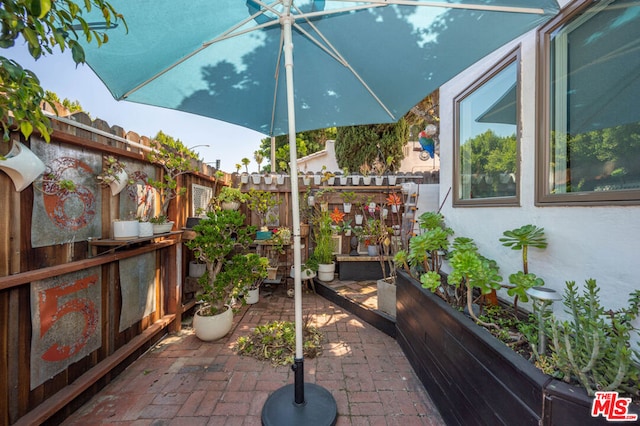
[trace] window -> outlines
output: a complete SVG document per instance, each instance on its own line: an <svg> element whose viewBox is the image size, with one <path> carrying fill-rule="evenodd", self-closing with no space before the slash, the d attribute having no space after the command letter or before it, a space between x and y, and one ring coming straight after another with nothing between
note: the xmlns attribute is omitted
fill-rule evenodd
<svg viewBox="0 0 640 426"><path fill-rule="evenodd" d="M455 114L456 132L454 152L454 206L509 205L517 205L519 201L519 143L518 139L519 91L519 58L517 49L502 60L482 79L474 83L455 99Z"/></svg>
<svg viewBox="0 0 640 426"><path fill-rule="evenodd" d="M538 183L537 190L539 203L584 204L624 204L640 202L640 51L640 7L636 1L625 0L604 2L579 1L540 30L541 86L539 96L539 119Z"/></svg>

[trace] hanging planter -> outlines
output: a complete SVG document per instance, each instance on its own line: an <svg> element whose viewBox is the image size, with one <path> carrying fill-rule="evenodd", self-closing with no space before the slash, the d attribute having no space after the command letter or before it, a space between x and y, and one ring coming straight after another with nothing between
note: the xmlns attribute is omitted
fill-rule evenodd
<svg viewBox="0 0 640 426"><path fill-rule="evenodd" d="M243 184L247 184L249 181L249 175L243 173L240 178L241 183Z"/></svg>
<svg viewBox="0 0 640 426"><path fill-rule="evenodd" d="M276 181L277 185L284 185L285 181L285 175L279 174L281 175L277 175Z"/></svg>
<svg viewBox="0 0 640 426"><path fill-rule="evenodd" d="M311 183L311 176L307 175L305 175L302 177L303 183L305 186L309 186Z"/></svg>
<svg viewBox="0 0 640 426"><path fill-rule="evenodd" d="M0 161L0 167L13 181L16 191L20 192L27 187L39 176L45 171L45 164L29 149L24 145L17 141L13 141L13 145L10 151L5 155L5 159Z"/></svg>
<svg viewBox="0 0 640 426"><path fill-rule="evenodd" d="M265 175L264 177L264 181L266 185L271 185L273 182L273 176L271 175Z"/></svg>
<svg viewBox="0 0 640 426"><path fill-rule="evenodd" d="M343 209L344 213L349 213L351 212L352 204L350 203L345 203L347 202L343 203Z"/></svg>
<svg viewBox="0 0 640 426"><path fill-rule="evenodd" d="M255 185L260 185L261 175L257 174L253 174L252 176L251 174L252 182Z"/></svg>
<svg viewBox="0 0 640 426"><path fill-rule="evenodd" d="M363 185L370 185L371 183L371 176L364 176L362 177Z"/></svg>
<svg viewBox="0 0 640 426"><path fill-rule="evenodd" d="M380 186L382 186L384 181L384 176L376 176L374 180L375 181L375 185Z"/></svg>
<svg viewBox="0 0 640 426"><path fill-rule="evenodd" d="M361 214L356 214L355 217L355 224L358 225L362 225L363 221L363 215Z"/></svg>
<svg viewBox="0 0 640 426"><path fill-rule="evenodd" d="M392 175L388 175L387 178L389 187L390 186L394 186L396 185L397 177L398 176Z"/></svg>
<svg viewBox="0 0 640 426"><path fill-rule="evenodd" d="M360 176L358 175L351 175L351 181L352 185L357 186L359 185L360 181Z"/></svg>
<svg viewBox="0 0 640 426"><path fill-rule="evenodd" d="M313 176L313 180L315 185L321 185L322 175L316 174Z"/></svg>
<svg viewBox="0 0 640 426"><path fill-rule="evenodd" d="M369 214L373 215L375 213L376 209L376 203L372 202L370 204L369 202L367 209L369 213Z"/></svg>
<svg viewBox="0 0 640 426"><path fill-rule="evenodd" d="M348 182L348 176L344 175L346 176L341 176L339 177L339 181L340 185L346 186Z"/></svg>
<svg viewBox="0 0 640 426"><path fill-rule="evenodd" d="M311 195L309 197L308 195L307 202L308 206L312 207L313 206L315 205L315 197Z"/></svg>

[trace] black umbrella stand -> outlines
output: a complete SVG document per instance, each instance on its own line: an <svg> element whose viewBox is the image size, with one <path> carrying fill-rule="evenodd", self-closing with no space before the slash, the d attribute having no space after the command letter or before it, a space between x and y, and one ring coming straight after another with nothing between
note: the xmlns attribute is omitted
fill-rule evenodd
<svg viewBox="0 0 640 426"><path fill-rule="evenodd" d="M287 90L290 157L291 183L291 191L294 252L294 280L295 300L296 353L292 369L294 373L294 384L287 385L273 392L265 402L262 412L262 424L278 426L314 426L335 425L337 420L337 410L336 401L329 391L318 385L310 383L304 383L304 366L302 342L301 252L298 181L294 101L293 74L293 47L291 31L292 23L292 16L284 16L281 20L284 38L283 48L284 52Z"/></svg>
<svg viewBox="0 0 640 426"><path fill-rule="evenodd" d="M335 400L329 391L322 387L311 383L304 383L303 376L303 359L296 359L292 368L295 373L295 383L282 387L271 394L265 403L262 413L262 425L292 426L323 425L335 426L337 419L337 409Z"/></svg>

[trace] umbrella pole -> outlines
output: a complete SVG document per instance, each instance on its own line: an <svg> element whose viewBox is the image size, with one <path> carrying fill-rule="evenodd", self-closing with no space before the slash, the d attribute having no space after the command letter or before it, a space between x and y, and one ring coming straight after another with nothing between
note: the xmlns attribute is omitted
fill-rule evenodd
<svg viewBox="0 0 640 426"><path fill-rule="evenodd" d="M299 199L299 184L298 180L293 73L293 58L292 25L293 19L289 15L281 17L284 39L283 47L285 60L287 104L288 108L288 125L290 152L291 186L292 219L294 250L294 303L296 343L294 364L292 368L294 372L294 402L291 401L291 385L286 386L274 392L266 401L262 413L262 424L267 425L271 424L280 426L289 425L335 425L337 418L337 408L335 400L330 392L318 385L304 382L303 335L302 324L301 249ZM285 7L290 7L290 0L285 0ZM305 390L309 398L305 400Z"/></svg>

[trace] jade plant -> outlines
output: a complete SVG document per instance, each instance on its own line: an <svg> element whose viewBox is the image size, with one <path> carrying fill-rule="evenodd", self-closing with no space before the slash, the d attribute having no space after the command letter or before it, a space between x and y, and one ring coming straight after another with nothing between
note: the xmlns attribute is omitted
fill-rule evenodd
<svg viewBox="0 0 640 426"><path fill-rule="evenodd" d="M200 315L209 316L221 312L230 304L232 300L252 285L253 281L266 274L266 263L257 254L246 252L253 240L252 236L255 231L255 227L244 225L245 217L242 213L232 210L224 210L215 212L208 212L206 217L193 227L196 235L193 239L186 242L186 246L193 251L195 257L206 264L206 273L198 280L204 289L201 297L202 305L199 310Z"/></svg>
<svg viewBox="0 0 640 426"><path fill-rule="evenodd" d="M256 190L255 188L251 188L249 192L245 194L246 196L246 202L248 209L256 214L260 221L260 230L264 231L267 230L266 224L269 212L280 203L278 200L270 191Z"/></svg>
<svg viewBox="0 0 640 426"><path fill-rule="evenodd" d="M198 156L181 142L159 131L152 143L153 150L148 155L148 159L152 162L159 165L163 168L163 177L159 180L149 179L149 184L160 192L161 206L159 215L167 217L170 201L186 192L186 188L179 188L178 183L178 177L196 170L191 161L198 160Z"/></svg>

